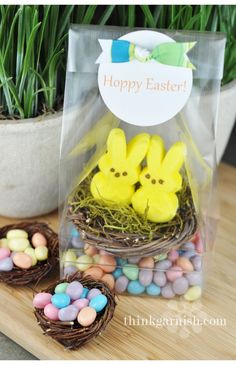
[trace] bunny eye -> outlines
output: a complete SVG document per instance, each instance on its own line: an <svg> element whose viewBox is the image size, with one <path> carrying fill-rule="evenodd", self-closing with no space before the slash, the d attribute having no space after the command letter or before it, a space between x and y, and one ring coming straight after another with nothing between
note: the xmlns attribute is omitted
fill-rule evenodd
<svg viewBox="0 0 236 365"><path fill-rule="evenodd" d="M159 184L164 184L164 180L160 179L158 180Z"/></svg>
<svg viewBox="0 0 236 365"><path fill-rule="evenodd" d="M156 179L152 179L151 182L152 184L156 184Z"/></svg>
<svg viewBox="0 0 236 365"><path fill-rule="evenodd" d="M150 180L151 176L150 174L146 174L145 176L148 180L149 178Z"/></svg>
<svg viewBox="0 0 236 365"><path fill-rule="evenodd" d="M116 169L112 168L111 167L110 172L115 172L115 170Z"/></svg>
<svg viewBox="0 0 236 365"><path fill-rule="evenodd" d="M120 173L118 171L116 174L115 172L115 177L119 177L120 175Z"/></svg>
<svg viewBox="0 0 236 365"><path fill-rule="evenodd" d="M127 176L128 174L125 170L122 174L123 176Z"/></svg>

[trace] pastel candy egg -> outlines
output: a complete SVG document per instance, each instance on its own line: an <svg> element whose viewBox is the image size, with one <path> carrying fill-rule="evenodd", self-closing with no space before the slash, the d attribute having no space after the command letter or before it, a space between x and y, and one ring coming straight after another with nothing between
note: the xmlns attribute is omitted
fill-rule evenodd
<svg viewBox="0 0 236 365"><path fill-rule="evenodd" d="M115 281L113 276L110 274L105 274L102 278L101 280L108 286L110 290L113 290L115 285Z"/></svg>
<svg viewBox="0 0 236 365"><path fill-rule="evenodd" d="M73 302L74 307L75 306L80 310L88 306L89 302L90 301L86 298L81 298L83 299L79 299Z"/></svg>
<svg viewBox="0 0 236 365"><path fill-rule="evenodd" d="M202 267L202 257L198 255L197 255L193 257L192 256L191 261L193 265L195 270L197 271L201 271Z"/></svg>
<svg viewBox="0 0 236 365"><path fill-rule="evenodd" d="M80 237L80 234L78 230L74 227L73 226L70 233L71 237Z"/></svg>
<svg viewBox="0 0 236 365"><path fill-rule="evenodd" d="M172 266L172 262L169 260L163 260L161 261L156 263L155 266L155 270L158 270L163 271L167 270Z"/></svg>
<svg viewBox="0 0 236 365"><path fill-rule="evenodd" d="M29 269L32 265L32 260L30 256L22 252L17 252L13 257L12 259L14 264L18 267L22 269Z"/></svg>
<svg viewBox="0 0 236 365"><path fill-rule="evenodd" d="M94 264L98 264L100 259L100 255L99 254L95 254L93 257L93 262Z"/></svg>
<svg viewBox="0 0 236 365"><path fill-rule="evenodd" d="M99 265L102 270L107 273L110 273L114 271L116 266L116 261L114 257L109 255L102 255L101 257L100 255Z"/></svg>
<svg viewBox="0 0 236 365"><path fill-rule="evenodd" d="M198 253L203 253L204 251L204 247L203 242L201 238L200 237L196 244L196 249Z"/></svg>
<svg viewBox="0 0 236 365"><path fill-rule="evenodd" d="M8 249L10 248L0 248L0 260L4 259L8 257L10 257L11 253L12 252Z"/></svg>
<svg viewBox="0 0 236 365"><path fill-rule="evenodd" d="M74 266L71 265L64 268L64 276L68 276L67 275L69 276L73 274L77 271L77 268Z"/></svg>
<svg viewBox="0 0 236 365"><path fill-rule="evenodd" d="M150 269L140 269L139 274L139 282L144 286L149 286L151 284L153 277L153 271Z"/></svg>
<svg viewBox="0 0 236 365"><path fill-rule="evenodd" d="M33 305L35 308L42 309L51 302L52 296L50 293L42 292L35 295L33 301Z"/></svg>
<svg viewBox="0 0 236 365"><path fill-rule="evenodd" d="M184 297L187 301L192 301L196 300L200 298L202 293L202 290L200 286L193 286L189 288L185 294Z"/></svg>
<svg viewBox="0 0 236 365"><path fill-rule="evenodd" d="M1 259L0 262L0 271L7 272L11 271L13 268L13 262L11 257L6 257L8 258Z"/></svg>
<svg viewBox="0 0 236 365"><path fill-rule="evenodd" d="M73 247L73 248L77 249L81 249L84 248L84 242L79 238L81 237L77 236L79 237L75 236L71 238L71 243Z"/></svg>
<svg viewBox="0 0 236 365"><path fill-rule="evenodd" d="M74 251L72 250L67 250L64 254L62 258L62 260L64 267L72 266L72 264L75 264L77 259L77 257Z"/></svg>
<svg viewBox="0 0 236 365"><path fill-rule="evenodd" d="M190 273L187 273L185 276L188 281L189 285L194 286L200 286L202 282L202 276L201 272L197 271L194 271Z"/></svg>
<svg viewBox="0 0 236 365"><path fill-rule="evenodd" d="M184 277L180 277L182 278L177 278L173 283L172 287L174 292L176 293L174 294L180 295L184 294L187 290L189 285L188 280Z"/></svg>
<svg viewBox="0 0 236 365"><path fill-rule="evenodd" d="M20 252L26 251L24 250L31 245L29 241L27 238L12 238L8 240L8 246L11 251Z"/></svg>
<svg viewBox="0 0 236 365"><path fill-rule="evenodd" d="M25 253L31 257L32 265L33 266L35 266L37 263L37 259L35 254L35 250L31 247L27 247L25 251L23 252Z"/></svg>
<svg viewBox="0 0 236 365"><path fill-rule="evenodd" d="M140 260L140 257L132 257L128 259L128 262L131 264L138 264Z"/></svg>
<svg viewBox="0 0 236 365"><path fill-rule="evenodd" d="M83 290L82 293L80 297L80 299L86 298L89 292L89 289L84 287L83 286Z"/></svg>
<svg viewBox="0 0 236 365"><path fill-rule="evenodd" d="M49 319L54 321L58 321L59 319L58 315L59 309L55 307L52 303L47 304L44 308L44 315Z"/></svg>
<svg viewBox="0 0 236 365"><path fill-rule="evenodd" d="M72 304L59 310L58 315L60 321L74 321L77 317L79 311L78 307Z"/></svg>
<svg viewBox="0 0 236 365"><path fill-rule="evenodd" d="M89 291L87 295L87 299L90 300L96 296L100 295L102 294L100 290L96 288L94 288L90 290Z"/></svg>
<svg viewBox="0 0 236 365"><path fill-rule="evenodd" d="M126 291L129 281L127 277L125 276L121 276L116 280L115 285L115 291L118 293L122 293Z"/></svg>
<svg viewBox="0 0 236 365"><path fill-rule="evenodd" d="M145 286L144 286L137 280L133 280L135 281L130 281L128 285L127 289L129 293L134 295L138 295L142 294L145 290Z"/></svg>
<svg viewBox="0 0 236 365"><path fill-rule="evenodd" d="M101 268L97 267L90 267L89 269L85 271L84 275L87 276L91 276L93 278L97 280L101 279L103 275L103 270Z"/></svg>
<svg viewBox="0 0 236 365"><path fill-rule="evenodd" d="M164 287L161 288L161 294L164 298L169 299L173 298L175 295L174 291L173 291L171 283L167 283Z"/></svg>
<svg viewBox="0 0 236 365"><path fill-rule="evenodd" d="M116 270L112 272L113 277L116 279L117 279L121 276L122 276L123 271L122 270L121 268L116 268Z"/></svg>
<svg viewBox="0 0 236 365"><path fill-rule="evenodd" d="M8 239L4 238L2 239L0 239L0 247L3 248L8 248Z"/></svg>
<svg viewBox="0 0 236 365"><path fill-rule="evenodd" d="M161 261L166 259L167 258L167 254L165 253L166 254L162 254L156 255L154 257L154 261Z"/></svg>
<svg viewBox="0 0 236 365"><path fill-rule="evenodd" d="M104 309L107 304L107 300L108 301L106 296L102 294L101 294L94 297L90 300L89 307L94 308L96 312L100 312Z"/></svg>
<svg viewBox="0 0 236 365"><path fill-rule="evenodd" d="M60 294L55 294L51 297L51 301L52 303L55 307L60 309L66 307L70 304L71 299L69 295L64 293L58 293Z"/></svg>
<svg viewBox="0 0 236 365"><path fill-rule="evenodd" d="M77 259L76 264L77 268L81 271L85 271L90 268L93 263L93 258L90 256L86 255L82 255Z"/></svg>
<svg viewBox="0 0 236 365"><path fill-rule="evenodd" d="M32 244L35 248L41 246L47 246L47 241L44 235L38 232L34 234L33 235L31 239L31 242Z"/></svg>
<svg viewBox="0 0 236 365"><path fill-rule="evenodd" d="M153 257L146 257L142 258L139 262L139 267L142 268L146 268L153 269L154 267L154 261Z"/></svg>
<svg viewBox="0 0 236 365"><path fill-rule="evenodd" d="M87 244L84 246L84 250L85 254L89 256L93 256L98 253L98 251L96 247L95 247L91 245Z"/></svg>
<svg viewBox="0 0 236 365"><path fill-rule="evenodd" d="M61 283L56 286L54 292L56 294L65 293L67 288L69 284L70 283L65 282L63 283Z"/></svg>
<svg viewBox="0 0 236 365"><path fill-rule="evenodd" d="M126 264L123 268L123 274L130 280L137 280L139 275L139 269L137 265L131 264Z"/></svg>
<svg viewBox="0 0 236 365"><path fill-rule="evenodd" d="M178 251L176 250L171 250L168 255L168 260L170 260L172 262L176 261L178 259L179 255Z"/></svg>
<svg viewBox="0 0 236 365"><path fill-rule="evenodd" d="M91 307L86 307L82 309L81 310L78 315L77 318L78 323L83 327L87 327L91 325L95 320L97 315L97 313L95 309Z"/></svg>
<svg viewBox="0 0 236 365"><path fill-rule="evenodd" d="M153 283L152 283L148 286L147 286L146 290L147 294L152 296L156 296L160 295L161 291L161 288Z"/></svg>
<svg viewBox="0 0 236 365"><path fill-rule="evenodd" d="M193 242L187 242L181 246L181 249L184 250L189 251L193 251L195 250L195 246Z"/></svg>
<svg viewBox="0 0 236 365"><path fill-rule="evenodd" d="M120 257L116 258L117 265L121 267L122 267L127 264L128 261L126 259L120 258L119 258Z"/></svg>
<svg viewBox="0 0 236 365"><path fill-rule="evenodd" d="M80 282L76 281L70 282L66 289L66 294L73 300L79 299L81 297L83 290L83 286Z"/></svg>
<svg viewBox="0 0 236 365"><path fill-rule="evenodd" d="M28 236L28 233L26 231L19 229L12 229L14 230L9 230L6 235L7 239L18 238L26 238L27 240Z"/></svg>
<svg viewBox="0 0 236 365"><path fill-rule="evenodd" d="M181 258L180 256L176 262L176 265L182 268L182 270L186 272L193 271L193 269L194 269L192 264L188 258L182 256Z"/></svg>
<svg viewBox="0 0 236 365"><path fill-rule="evenodd" d="M182 276L183 274L182 268L178 266L173 266L173 267L169 269L166 273L166 276L169 281L173 282L178 278Z"/></svg>
<svg viewBox="0 0 236 365"><path fill-rule="evenodd" d="M189 259L197 254L196 253L195 251L187 251L183 253L182 257L185 257Z"/></svg>
<svg viewBox="0 0 236 365"><path fill-rule="evenodd" d="M36 258L38 261L42 261L47 260L48 256L48 248L45 246L39 246L35 248L35 254Z"/></svg>
<svg viewBox="0 0 236 365"><path fill-rule="evenodd" d="M161 287L165 286L167 281L166 276L164 272L160 271L161 272L155 272L153 276L153 281L156 285Z"/></svg>

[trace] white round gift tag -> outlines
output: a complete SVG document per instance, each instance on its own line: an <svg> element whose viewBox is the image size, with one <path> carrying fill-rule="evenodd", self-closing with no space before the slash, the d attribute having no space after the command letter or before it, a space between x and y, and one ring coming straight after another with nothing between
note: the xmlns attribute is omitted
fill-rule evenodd
<svg viewBox="0 0 236 365"><path fill-rule="evenodd" d="M141 126L150 126L160 124L171 119L184 107L190 95L192 87L192 70L188 68L165 65L153 60L144 63L137 60L123 63L100 63L98 71L98 84L101 96L109 110L120 119L131 124ZM151 51L159 44L169 42L176 42L172 39L162 33L146 30L129 33L119 39L129 41L142 48Z"/></svg>

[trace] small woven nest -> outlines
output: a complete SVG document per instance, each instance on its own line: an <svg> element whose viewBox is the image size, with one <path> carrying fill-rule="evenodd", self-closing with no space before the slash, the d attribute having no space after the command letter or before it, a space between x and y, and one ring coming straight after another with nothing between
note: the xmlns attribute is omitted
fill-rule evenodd
<svg viewBox="0 0 236 365"><path fill-rule="evenodd" d="M157 223L151 222L137 214L131 206L107 206L100 202L95 200L90 192L90 185L92 174L89 175L76 189L68 205L68 217L74 224L80 232L84 242L97 247L120 257L147 256L153 256L167 253L173 248L177 248L183 243L192 238L197 229L197 218L191 191L186 178L183 181L183 188L177 194L179 201L179 208L176 215L171 221L164 223Z"/></svg>
<svg viewBox="0 0 236 365"><path fill-rule="evenodd" d="M105 283L94 279L89 276L84 276L81 272L77 272L71 276L67 276L65 279L56 282L43 291L53 294L56 286L63 282L70 282L77 280L85 287L89 289L96 288L100 290L108 299L106 307L102 311L98 313L94 322L89 327L82 327L77 321L69 322L53 321L48 319L44 314L43 309L35 309L34 313L37 319L39 325L42 329L45 335L49 336L61 344L66 348L70 350L74 350L86 343L90 341L101 333L109 323L113 316L116 304L115 297L114 295Z"/></svg>
<svg viewBox="0 0 236 365"><path fill-rule="evenodd" d="M22 269L14 266L12 271L8 272L0 272L0 281L10 285L26 285L32 283L37 283L49 273L58 263L58 253L59 255L58 246L58 235L50 228L45 223L33 222L23 222L23 223L8 225L0 228L0 239L6 237L8 231L14 229L20 229L25 230L28 234L30 240L34 233L40 232L44 235L47 240L48 253L48 257L47 261L38 262L36 265L28 269Z"/></svg>

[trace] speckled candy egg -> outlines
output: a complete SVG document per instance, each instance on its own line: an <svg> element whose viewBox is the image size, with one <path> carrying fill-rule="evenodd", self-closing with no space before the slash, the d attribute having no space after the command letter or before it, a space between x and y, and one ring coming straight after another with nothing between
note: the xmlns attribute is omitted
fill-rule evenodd
<svg viewBox="0 0 236 365"><path fill-rule="evenodd" d="M30 246L30 243L28 239L24 238L12 238L8 240L8 246L11 251L17 252L21 252L25 251L26 248Z"/></svg>
<svg viewBox="0 0 236 365"><path fill-rule="evenodd" d="M193 286L189 288L185 294L184 297L187 301L194 301L200 298L201 296L202 290L200 286Z"/></svg>
<svg viewBox="0 0 236 365"><path fill-rule="evenodd" d="M83 299L79 299L73 302L74 307L75 305L80 311L83 308L87 307L89 304L89 300L86 298L81 298Z"/></svg>
<svg viewBox="0 0 236 365"><path fill-rule="evenodd" d="M81 310L78 315L77 318L78 323L83 327L87 327L91 325L95 320L97 315L97 313L95 309L90 307L86 307L82 309Z"/></svg>
<svg viewBox="0 0 236 365"><path fill-rule="evenodd" d="M121 276L116 280L115 285L115 291L120 294L121 293L125 292L128 286L129 282L128 278L125 276Z"/></svg>
<svg viewBox="0 0 236 365"><path fill-rule="evenodd" d="M71 265L69 266L64 267L64 276L70 275L69 276L74 274L77 270L78 269L74 266Z"/></svg>
<svg viewBox="0 0 236 365"><path fill-rule="evenodd" d="M0 261L0 273L1 271L4 272L8 272L12 270L13 268L13 262L11 257L6 257L8 258L5 258L1 260Z"/></svg>
<svg viewBox="0 0 236 365"><path fill-rule="evenodd" d="M70 304L71 300L70 296L64 293L59 293L61 294L55 294L51 297L51 301L54 306L59 309L66 307Z"/></svg>
<svg viewBox="0 0 236 365"><path fill-rule="evenodd" d="M43 246L47 246L47 242L46 237L42 234L38 232L34 234L33 235L31 239L31 242L33 246L33 247L37 248L35 247Z"/></svg>
<svg viewBox="0 0 236 365"><path fill-rule="evenodd" d="M0 248L0 260L5 259L5 258L10 257L11 253L10 249L8 248Z"/></svg>
<svg viewBox="0 0 236 365"><path fill-rule="evenodd" d="M139 257L132 257L128 259L128 262L131 264L138 264L141 258Z"/></svg>
<svg viewBox="0 0 236 365"><path fill-rule="evenodd" d="M121 275L122 277L123 272L121 268L116 268L116 270L112 272L113 277L116 279L118 279Z"/></svg>
<svg viewBox="0 0 236 365"><path fill-rule="evenodd" d="M139 262L139 267L142 268L146 268L153 269L154 267L154 261L153 257L146 257L142 258Z"/></svg>
<svg viewBox="0 0 236 365"><path fill-rule="evenodd" d="M182 278L178 278L173 282L172 286L173 290L175 293L175 294L179 295L183 295L187 290L189 285L188 280L184 277L180 277Z"/></svg>
<svg viewBox="0 0 236 365"><path fill-rule="evenodd" d="M39 246L35 248L35 255L37 260L39 261L43 261L47 260L48 256L48 248L45 246Z"/></svg>
<svg viewBox="0 0 236 365"><path fill-rule="evenodd" d="M123 273L128 279L134 281L132 280L137 280L139 275L139 267L137 265L133 264L128 264L124 265L123 269Z"/></svg>
<svg viewBox="0 0 236 365"><path fill-rule="evenodd" d="M74 321L77 317L79 311L78 307L72 304L73 305L68 305L68 306L63 308L59 310L58 315L60 321Z"/></svg>
<svg viewBox="0 0 236 365"><path fill-rule="evenodd" d="M27 247L25 251L23 252L26 254L30 256L31 257L32 265L33 266L35 266L37 263L37 259L35 254L35 250L31 247Z"/></svg>
<svg viewBox="0 0 236 365"><path fill-rule="evenodd" d="M137 295L138 295L142 294L145 290L145 286L144 286L137 280L133 281L130 281L128 285L127 290L130 294Z"/></svg>
<svg viewBox="0 0 236 365"><path fill-rule="evenodd" d="M156 285L161 287L165 286L165 285L167 281L166 276L164 272L160 271L161 272L155 272L153 276L153 281Z"/></svg>
<svg viewBox="0 0 236 365"><path fill-rule="evenodd" d="M113 272L115 269L116 265L116 261L114 257L109 255L102 255L100 256L99 265L100 267L104 272L109 273Z"/></svg>
<svg viewBox="0 0 236 365"><path fill-rule="evenodd" d="M175 266L171 267L166 273L166 276L169 281L174 282L175 280L183 275L183 271L181 267L177 266Z"/></svg>
<svg viewBox="0 0 236 365"><path fill-rule="evenodd" d="M52 295L49 293L42 292L35 295L33 301L33 305L35 308L42 309L48 304L51 303Z"/></svg>
<svg viewBox="0 0 236 365"><path fill-rule="evenodd" d="M192 285L199 286L200 286L202 282L202 273L198 271L194 271L190 273L187 273L185 276L189 283L189 285L194 286Z"/></svg>
<svg viewBox="0 0 236 365"><path fill-rule="evenodd" d="M2 238L1 240L0 238L0 247L3 248L8 248L8 240L6 238Z"/></svg>
<svg viewBox="0 0 236 365"><path fill-rule="evenodd" d="M139 281L142 285L147 286L149 286L151 284L153 277L153 271L150 269L140 269L139 274Z"/></svg>
<svg viewBox="0 0 236 365"><path fill-rule="evenodd" d="M155 266L155 270L163 271L167 270L172 266L172 262L169 260L163 260L161 261L156 263Z"/></svg>
<svg viewBox="0 0 236 365"><path fill-rule="evenodd" d="M184 272L190 272L194 270L192 269L194 269L192 264L188 258L182 256L181 258L180 256L176 262L176 265L180 267L181 267Z"/></svg>
<svg viewBox="0 0 236 365"><path fill-rule="evenodd" d="M6 239L19 238L26 238L27 240L28 236L28 233L26 231L19 229L13 229L8 231L6 237L8 238Z"/></svg>
<svg viewBox="0 0 236 365"><path fill-rule="evenodd" d="M195 244L192 242L187 242L185 243L181 246L182 251L183 250L190 251L194 251L195 249Z"/></svg>
<svg viewBox="0 0 236 365"><path fill-rule="evenodd" d="M103 274L103 270L99 267L91 267L85 271L84 275L86 276L90 276L96 280L100 280L102 278Z"/></svg>
<svg viewBox="0 0 236 365"><path fill-rule="evenodd" d="M89 256L93 256L97 254L98 252L98 250L96 249L97 248L91 245L87 244L84 246L84 250L85 254Z"/></svg>
<svg viewBox="0 0 236 365"><path fill-rule="evenodd" d="M192 256L191 261L195 270L197 271L201 271L202 267L202 257L198 255L197 255L193 257Z"/></svg>
<svg viewBox="0 0 236 365"><path fill-rule="evenodd" d="M81 271L85 271L91 267L93 263L93 258L91 256L85 255L81 255L81 256L77 258L76 264L77 268Z"/></svg>
<svg viewBox="0 0 236 365"><path fill-rule="evenodd" d="M70 283L65 282L58 284L55 288L54 293L56 294L65 293L67 288L69 284Z"/></svg>
<svg viewBox="0 0 236 365"><path fill-rule="evenodd" d="M71 243L73 247L73 248L78 249L83 249L84 247L84 243L79 236L75 236L71 238Z"/></svg>
<svg viewBox="0 0 236 365"><path fill-rule="evenodd" d="M123 258L118 257L116 258L117 266L122 267L128 263L128 260L127 259L123 259Z"/></svg>
<svg viewBox="0 0 236 365"><path fill-rule="evenodd" d="M173 291L171 283L167 283L164 287L161 288L161 294L164 298L169 299L173 298L175 295L174 291Z"/></svg>
<svg viewBox="0 0 236 365"><path fill-rule="evenodd" d="M102 294L100 290L96 288L91 288L93 289L90 289L87 295L87 299L90 300L96 296L100 295Z"/></svg>
<svg viewBox="0 0 236 365"><path fill-rule="evenodd" d="M113 276L110 274L107 274L103 275L103 276L101 280L108 286L110 290L113 290L115 285L115 281Z"/></svg>
<svg viewBox="0 0 236 365"><path fill-rule="evenodd" d="M82 294L83 290L83 285L81 283L77 281L70 282L66 289L66 293L71 299L72 300L76 300L80 298Z"/></svg>
<svg viewBox="0 0 236 365"><path fill-rule="evenodd" d="M172 262L176 261L178 259L179 255L178 251L176 250L171 250L168 255L168 260L170 260Z"/></svg>
<svg viewBox="0 0 236 365"><path fill-rule="evenodd" d="M106 296L102 294L101 294L94 297L90 300L89 307L94 308L96 312L100 312L104 309L107 304L107 300L108 301Z"/></svg>
<svg viewBox="0 0 236 365"><path fill-rule="evenodd" d="M153 283L150 284L150 285L146 287L146 291L148 295L153 296L159 296L161 292L161 288Z"/></svg>
<svg viewBox="0 0 236 365"><path fill-rule="evenodd" d="M22 269L29 269L32 265L32 260L30 256L22 252L17 252L13 257L12 259L14 264L18 267Z"/></svg>
<svg viewBox="0 0 236 365"><path fill-rule="evenodd" d="M44 315L49 319L54 321L58 321L59 319L58 315L59 309L55 307L52 303L47 304L44 308Z"/></svg>
<svg viewBox="0 0 236 365"><path fill-rule="evenodd" d="M83 286L83 290L82 293L80 297L80 299L87 298L88 292L89 294L89 289L84 287Z"/></svg>

